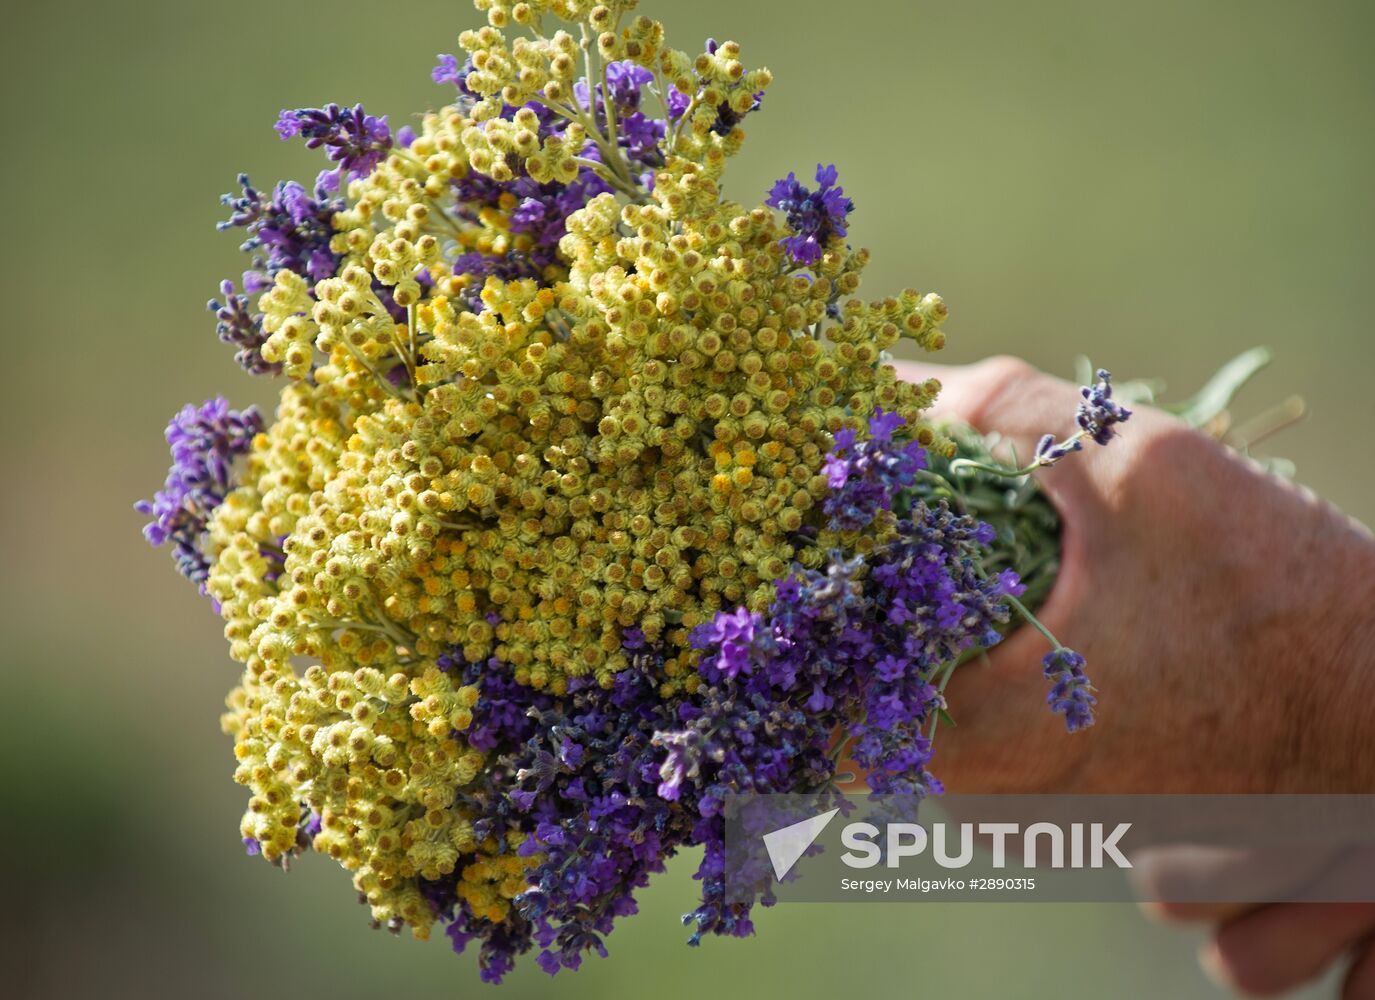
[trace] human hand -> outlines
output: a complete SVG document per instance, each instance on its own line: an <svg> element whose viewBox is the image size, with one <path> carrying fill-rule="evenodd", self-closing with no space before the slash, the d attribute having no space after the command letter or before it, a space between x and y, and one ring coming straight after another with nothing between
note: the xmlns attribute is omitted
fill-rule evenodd
<svg viewBox="0 0 1375 1000"><path fill-rule="evenodd" d="M1098 726L1070 737L1044 705L1047 686L1039 666L1045 643L1033 630L1021 627L991 652L988 662L972 661L957 670L946 692L958 726L940 731L941 778L956 792L1158 792L1375 791L1375 753L1367 752L1375 725L1375 543L1369 531L1312 495L1272 476L1161 411L1142 406L1107 449L1093 447L1037 474L1065 524L1061 575L1039 615L1055 634L1087 656L1090 676L1099 689ZM1076 388L1014 359L996 358L967 368L898 364L905 380L939 379L945 385L935 411L1002 435L1027 456L1043 432L1065 432L1078 399Z"/></svg>

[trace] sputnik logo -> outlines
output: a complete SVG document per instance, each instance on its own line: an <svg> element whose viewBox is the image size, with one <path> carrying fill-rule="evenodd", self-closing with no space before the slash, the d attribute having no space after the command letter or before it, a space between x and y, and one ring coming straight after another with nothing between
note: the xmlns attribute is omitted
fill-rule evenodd
<svg viewBox="0 0 1375 1000"><path fill-rule="evenodd" d="M776 877L780 882L825 829L838 812L838 807L826 812L766 834L762 838L773 866Z"/></svg>

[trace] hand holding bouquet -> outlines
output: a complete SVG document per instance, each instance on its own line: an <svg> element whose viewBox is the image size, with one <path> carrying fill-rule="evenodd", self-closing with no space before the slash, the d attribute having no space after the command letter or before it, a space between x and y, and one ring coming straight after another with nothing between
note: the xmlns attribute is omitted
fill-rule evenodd
<svg viewBox="0 0 1375 1000"><path fill-rule="evenodd" d="M1055 516L1025 477L1092 440L1105 445L1129 413L1114 400L1106 371L1084 389L1072 437L1043 437L1024 469L1002 469L976 434L922 419L940 385L900 381L886 353L905 337L930 352L944 345L942 299L912 291L869 302L855 297L868 254L846 243L851 203L831 166L784 178L753 208L723 198L722 176L771 80L766 69L746 69L737 44L710 42L695 56L665 46L662 26L620 2L476 0L489 25L459 36L467 57L442 56L433 76L453 97L414 131L342 105L283 112L276 130L325 151L331 164L309 189L292 181L225 197L253 266L214 303L219 333L249 372L285 380L273 421L215 400L179 412L167 430L175 461L164 490L139 508L153 518L145 532L213 602L242 675L224 719L250 797L241 832L248 849L279 865L305 849L331 856L348 870L375 923L425 936L441 922L457 949L478 940L484 979L497 980L529 950L549 973L576 966L635 905L634 894L679 848L703 847L692 935L750 933L750 909L724 894L722 801L733 792L810 792L835 787L838 760L853 759L874 792L922 795L940 789L929 769L945 684L957 664L998 642L1012 614L1054 580ZM1053 640L1044 661L1048 703L1072 731L1091 724L1094 700L1081 657Z"/></svg>

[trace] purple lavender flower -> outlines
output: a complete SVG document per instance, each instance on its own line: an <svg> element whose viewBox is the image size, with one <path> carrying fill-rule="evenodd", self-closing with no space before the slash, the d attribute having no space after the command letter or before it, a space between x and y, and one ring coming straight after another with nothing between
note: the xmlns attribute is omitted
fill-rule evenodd
<svg viewBox="0 0 1375 1000"><path fill-rule="evenodd" d="M670 120L676 121L684 115L691 103L691 97L670 84L667 103Z"/></svg>
<svg viewBox="0 0 1375 1000"><path fill-rule="evenodd" d="M314 198L297 182L279 182L268 196L252 186L246 173L237 177L243 193L222 195L221 202L231 209L230 217L217 225L221 231L236 228L246 229L247 237L240 247L244 252L255 253L254 268L244 274L243 289L248 295L271 287L273 274L284 268L317 282L335 274L339 258L329 247L334 231L331 222L333 215L344 208L342 200Z"/></svg>
<svg viewBox="0 0 1375 1000"><path fill-rule="evenodd" d="M654 738L655 745L666 748L667 754L659 770L660 783L655 788L660 798L669 801L678 801L685 780L697 778L701 757L701 734L696 728L680 732L657 733Z"/></svg>
<svg viewBox="0 0 1375 1000"><path fill-rule="evenodd" d="M437 56L438 62L431 72L431 79L437 84L449 83L462 91L467 91L466 82L467 75L471 70L471 65L467 62L460 64L456 56L452 54L441 54Z"/></svg>
<svg viewBox="0 0 1375 1000"><path fill-rule="evenodd" d="M1045 434L1039 440L1034 451L1034 459L1037 465L1048 466L1054 464L1066 456L1082 449L1082 440L1075 437L1062 442L1057 441L1054 434Z"/></svg>
<svg viewBox="0 0 1375 1000"><path fill-rule="evenodd" d="M702 649L715 646L719 653L703 671L709 680L715 681L723 677L732 679L741 673L747 673L751 668L751 658L760 624L760 617L743 608L730 612L719 612L711 622L700 626L693 632L692 643L695 648Z"/></svg>
<svg viewBox="0 0 1375 1000"><path fill-rule="evenodd" d="M546 860L531 873L531 889L517 899L519 918L504 931L474 916L461 901L455 905L450 933L458 949L474 935L484 938L483 967L498 979L516 954L538 947L538 964L549 973L578 966L586 950L606 954L602 939L618 917L635 911L633 893L645 884L675 845L687 843L692 832L689 818L656 793L661 765L654 735L673 722L672 706L661 698L649 674L633 668L618 673L610 689L583 678L571 683L568 695L558 700L521 686L502 687L502 699L526 700L522 723L502 708L508 730L498 739L495 764L487 773L492 787L472 801L480 816L473 828L480 837L516 828L530 835L520 850L524 854L542 853ZM493 734L495 701L488 696L491 665L478 676L482 691L474 712L474 725Z"/></svg>
<svg viewBox="0 0 1375 1000"><path fill-rule="evenodd" d="M1036 466L1051 466L1066 456L1082 449L1082 438L1087 435L1100 445L1106 445L1115 435L1114 426L1129 419L1132 412L1112 399L1111 375L1106 369L1099 369L1097 373L1098 383L1081 387L1081 399L1076 412L1076 419L1081 431L1064 441L1057 441L1054 434L1046 434L1039 439L1034 452L1034 464L1024 472Z"/></svg>
<svg viewBox="0 0 1375 1000"><path fill-rule="evenodd" d="M507 280L542 276L544 269L559 262L558 246L566 231L567 219L595 197L612 189L592 167L584 167L570 183L537 182L517 166L517 176L501 183L473 170L454 180L455 212L462 220L479 223L483 209L495 207L513 195L517 205L510 215L511 232L530 238L532 246L500 257L473 252L462 255L453 263L454 271L476 279L470 282L469 308L478 311L485 308L479 296L485 277L494 276ZM608 65L607 88L618 114L617 140L634 174L651 187L653 169L663 164L661 144L667 129L664 121L647 117L640 109L642 87L653 78L644 68L628 62ZM542 103L532 102L524 106L538 115L540 138L562 133L568 122ZM455 56L441 56L433 74L437 81L454 83L465 95L467 66L459 67ZM575 85L575 99L584 108L592 107L593 92L582 82ZM605 127L607 114L600 83L595 89L595 115ZM580 153L593 162L601 162L601 153L591 142ZM518 109L505 105L501 116L510 118Z"/></svg>
<svg viewBox="0 0 1375 1000"><path fill-rule="evenodd" d="M1026 591L1026 586L1021 582L1021 578L1017 571L1010 568L1005 568L997 576L997 586L1000 593L1014 597L1019 597Z"/></svg>
<svg viewBox="0 0 1375 1000"><path fill-rule="evenodd" d="M618 116L627 115L640 109L642 87L653 80L653 74L633 61L625 60L608 63L606 67L606 92L610 97ZM573 91L575 100L581 108L589 111L592 107L592 92L584 78L574 83ZM596 110L599 122L605 120L603 87L599 84L595 87L596 97Z"/></svg>
<svg viewBox="0 0 1375 1000"><path fill-rule="evenodd" d="M567 231L567 218L597 195L609 191L610 187L590 168L584 168L570 184L539 183L523 173L509 182L498 182L472 171L454 183L459 218L476 222L482 209L498 205L505 194L513 195L519 200L510 217L511 231L531 238L532 244L528 251L513 251L503 255L492 255L474 251L461 255L452 262L453 271L473 277L468 304L475 312L485 308L479 297L485 277L492 276L507 280L541 276L545 268L558 261L558 244Z"/></svg>
<svg viewBox="0 0 1375 1000"><path fill-rule="evenodd" d="M898 414L877 409L869 424L869 439L856 444L854 432L847 428L840 430L823 468L830 490L822 505L823 511L837 530L860 530L868 526L881 510L890 510L897 494L914 483L917 472L927 467L924 450L914 440L901 444L893 441L893 433L906 423Z"/></svg>
<svg viewBox="0 0 1375 1000"><path fill-rule="evenodd" d="M340 165L335 170L322 172L317 179L316 190L320 193L339 190L344 179L362 177L372 172L392 146L392 135L385 116L379 117L366 114L361 103L350 109L332 103L322 108L283 109L275 127L281 138L303 137L308 148L326 147L328 158Z"/></svg>
<svg viewBox="0 0 1375 1000"><path fill-rule="evenodd" d="M644 175L645 184L652 187L652 173L646 169L663 165L660 144L666 136L667 124L664 120L650 117L641 110L642 88L653 80L653 74L632 61L619 61L608 64L605 94L609 94L617 119L617 139L632 167ZM574 84L574 98L579 107L593 111L595 119L604 130L609 130L604 92L601 83L591 90L584 79ZM601 157L595 146L589 144L583 154L600 163Z"/></svg>
<svg viewBox="0 0 1375 1000"><path fill-rule="evenodd" d="M249 452L253 437L263 429L263 420L254 406L242 411L230 410L225 399L217 396L198 407L189 404L175 415L164 433L171 448L173 461L164 487L152 500L135 503L135 510L154 519L144 527L145 538L154 546L173 543L173 558L179 572L203 588L208 575L209 562L199 546L211 516L234 486L233 466L235 458Z"/></svg>
<svg viewBox="0 0 1375 1000"><path fill-rule="evenodd" d="M542 267L553 262L558 243L566 233L567 218L587 204L594 197L611 189L592 169L584 168L572 182L566 185L555 183L540 184L528 177L519 177L504 188L522 199L511 216L511 231L531 236L535 245L531 255Z"/></svg>
<svg viewBox="0 0 1375 1000"><path fill-rule="evenodd" d="M653 73L631 60L610 62L606 67L607 91L619 114L638 111L641 103L641 93L643 86L653 81Z"/></svg>
<svg viewBox="0 0 1375 1000"><path fill-rule="evenodd" d="M819 186L814 192L803 186L793 173L775 183L766 200L766 204L785 213L792 235L779 241L797 263L812 266L820 260L825 244L833 237L847 235L847 217L854 208L853 201L844 196L843 189L836 186L837 172L834 166L817 165L815 177Z"/></svg>
<svg viewBox="0 0 1375 1000"><path fill-rule="evenodd" d="M1101 445L1106 445L1115 434L1114 425L1127 420L1131 415L1131 411L1112 400L1111 374L1105 369L1098 369L1096 374L1098 381L1095 385L1081 387L1081 394L1083 398L1078 407L1076 419L1081 429Z"/></svg>
<svg viewBox="0 0 1375 1000"><path fill-rule="evenodd" d="M468 88L466 80L473 67L470 59L460 63L454 54L439 54L436 66L432 69L431 78L436 84L449 84L455 87L458 92L455 104L462 111L468 110L478 101L478 95ZM513 109L505 109L502 116L508 116ZM541 112L548 110L541 104L538 108ZM398 143L401 138L398 132Z"/></svg>
<svg viewBox="0 0 1375 1000"><path fill-rule="evenodd" d="M1091 685L1084 671L1085 660L1082 655L1069 648L1059 648L1047 654L1043 659L1045 677L1053 683L1046 701L1053 711L1064 716L1066 728L1069 732L1075 732L1094 723L1093 708L1097 700L1091 692Z"/></svg>
<svg viewBox="0 0 1375 1000"><path fill-rule="evenodd" d="M662 154L660 146L666 135L666 124L663 120L649 117L642 112L636 111L625 116L618 124L618 141L633 166L658 166L662 164ZM652 187L652 174L644 182Z"/></svg>
<svg viewBox="0 0 1375 1000"><path fill-rule="evenodd" d="M262 356L261 349L268 336L263 329L261 313L250 312L247 298L237 292L233 281L225 280L219 286L225 302L212 298L206 307L215 314L217 320L216 331L221 341L236 346L235 361L248 372L255 375L279 375L283 367L279 363L269 363Z"/></svg>

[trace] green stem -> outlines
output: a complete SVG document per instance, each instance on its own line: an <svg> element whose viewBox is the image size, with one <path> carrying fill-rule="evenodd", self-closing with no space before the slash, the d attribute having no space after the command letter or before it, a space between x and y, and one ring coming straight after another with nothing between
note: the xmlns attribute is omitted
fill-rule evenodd
<svg viewBox="0 0 1375 1000"><path fill-rule="evenodd" d="M1022 478L1053 463L1039 459L1021 468L1009 469L966 458L957 458L950 463L951 473L960 474L963 470L980 471L1010 479ZM1059 448L1082 440L1088 432L1081 430L1059 443Z"/></svg>
<svg viewBox="0 0 1375 1000"><path fill-rule="evenodd" d="M622 192L635 199L643 198L643 192L637 187L623 180L614 173L606 170L605 165L583 157L573 157L574 162L581 166L591 169L609 184Z"/></svg>
<svg viewBox="0 0 1375 1000"><path fill-rule="evenodd" d="M664 79L659 65L656 60L654 69L655 91L664 113L664 120L666 124L666 139L667 137L667 127L672 125L670 108L668 98L667 84Z"/></svg>
<svg viewBox="0 0 1375 1000"><path fill-rule="evenodd" d="M984 463L971 459L960 458L952 461L950 466L952 473L959 474L965 470L974 471L979 471L1007 478L1020 478L1040 467L1038 463L1019 469L1009 469Z"/></svg>
<svg viewBox="0 0 1375 1000"><path fill-rule="evenodd" d="M606 118L608 143L614 149L619 149L617 120L614 103L611 98L609 83L608 64L598 57L599 73L601 84L601 92ZM595 92L591 96L592 112L595 116Z"/></svg>
<svg viewBox="0 0 1375 1000"><path fill-rule="evenodd" d="M697 106L698 102L696 93L690 96L689 102L680 118L674 125L670 141L667 144L669 152L674 152L685 128Z"/></svg>
<svg viewBox="0 0 1375 1000"><path fill-rule="evenodd" d="M407 402L411 400L402 394L393 387L388 379L373 366L345 337L343 343L355 359L372 375L375 382L386 392L394 398L400 401Z"/></svg>
<svg viewBox="0 0 1375 1000"><path fill-rule="evenodd" d="M1010 594L1005 594L1004 596L1007 601L1022 617L1026 622L1030 624L1048 640L1054 650L1058 651L1065 648L1053 634L1046 628L1031 610L1016 597Z"/></svg>
<svg viewBox="0 0 1375 1000"><path fill-rule="evenodd" d="M436 518L437 522L444 527L462 531L471 530L479 530L484 527L482 521L455 522Z"/></svg>
<svg viewBox="0 0 1375 1000"><path fill-rule="evenodd" d="M456 236L462 236L463 230L457 221L441 206L437 200L426 196L426 201L431 209L446 223ZM393 154L419 168L424 172L425 168L423 161L408 149L401 147L393 147Z"/></svg>
<svg viewBox="0 0 1375 1000"><path fill-rule="evenodd" d="M393 331L393 337L396 341L397 353L405 368L413 389L416 387L416 307L414 303L406 307L407 315L407 336L408 344L403 345Z"/></svg>
<svg viewBox="0 0 1375 1000"><path fill-rule="evenodd" d="M617 184L607 177L608 182L633 195L638 195L638 190L633 187L628 168L625 163L615 138L614 112L610 106L609 94L605 85L606 72L596 45L590 41L586 27L582 26L581 45L584 58L584 75L589 91L589 110L580 116L588 135L600 150L609 170L621 180L621 184ZM595 117L598 79L602 80L602 97L607 116L609 139L598 126Z"/></svg>
<svg viewBox="0 0 1375 1000"><path fill-rule="evenodd" d="M944 667L941 679L936 690L943 698L944 692L956 668L966 661L961 658L953 661ZM940 719L939 710L932 717L931 723L927 736L928 744L933 744ZM987 652L980 650L979 657L987 664Z"/></svg>
<svg viewBox="0 0 1375 1000"><path fill-rule="evenodd" d="M1238 451L1243 452L1250 447L1291 426L1303 418L1306 411L1306 403L1302 397L1296 395L1290 397L1277 406L1228 432L1224 439L1224 443Z"/></svg>

